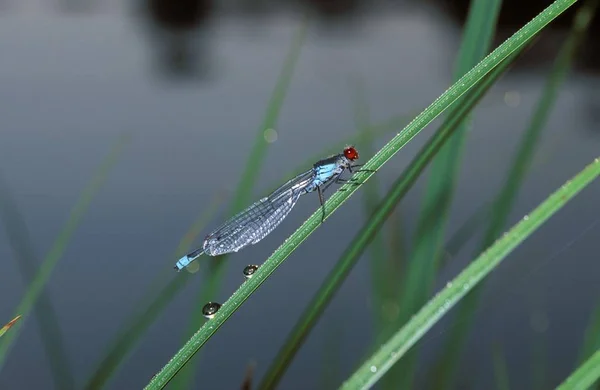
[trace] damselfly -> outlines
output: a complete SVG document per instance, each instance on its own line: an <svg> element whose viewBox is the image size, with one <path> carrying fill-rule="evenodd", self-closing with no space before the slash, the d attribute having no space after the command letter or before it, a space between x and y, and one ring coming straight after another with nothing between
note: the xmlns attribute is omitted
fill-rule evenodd
<svg viewBox="0 0 600 390"><path fill-rule="evenodd" d="M352 165L359 157L357 150L352 146L347 146L341 153L319 161L309 170L296 176L275 190L269 195L256 202L243 211L234 216L207 236L204 241L202 247L190 253L178 260L174 268L179 271L203 254L215 256L238 251L247 246L259 242L277 227L289 213L296 203L301 195L317 190L322 210L322 222L325 216L324 200L323 193L331 184L348 182L340 176L347 170L354 174L353 169L362 165Z"/></svg>

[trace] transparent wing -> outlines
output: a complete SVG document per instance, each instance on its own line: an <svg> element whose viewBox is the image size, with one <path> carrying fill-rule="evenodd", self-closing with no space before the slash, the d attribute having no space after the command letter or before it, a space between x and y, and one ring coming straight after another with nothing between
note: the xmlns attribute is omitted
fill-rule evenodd
<svg viewBox="0 0 600 390"><path fill-rule="evenodd" d="M210 234L206 239L204 249L207 254L214 256L239 250L248 245L257 243L275 229L291 211L306 186L312 182L314 174L312 169L293 178L275 190L268 196L256 202L243 211L234 216Z"/></svg>

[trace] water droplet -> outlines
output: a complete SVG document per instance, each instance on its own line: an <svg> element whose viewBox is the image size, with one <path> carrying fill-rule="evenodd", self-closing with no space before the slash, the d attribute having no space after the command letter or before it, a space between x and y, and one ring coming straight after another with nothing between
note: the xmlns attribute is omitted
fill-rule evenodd
<svg viewBox="0 0 600 390"><path fill-rule="evenodd" d="M526 214L523 218L523 220L528 220L529 218L528 214L527 216Z"/></svg>
<svg viewBox="0 0 600 390"><path fill-rule="evenodd" d="M244 268L243 272L244 276L246 279L250 279L258 269L260 267L257 265L248 265Z"/></svg>
<svg viewBox="0 0 600 390"><path fill-rule="evenodd" d="M370 371L373 373L376 373L377 371L377 367L373 365L373 366L370 367Z"/></svg>
<svg viewBox="0 0 600 390"><path fill-rule="evenodd" d="M192 274L193 274L199 271L200 267L199 262L200 261L194 260L185 268L186 271Z"/></svg>
<svg viewBox="0 0 600 390"><path fill-rule="evenodd" d="M451 288L453 284L451 283L453 282L448 282L446 286L447 288Z"/></svg>
<svg viewBox="0 0 600 390"><path fill-rule="evenodd" d="M272 128L269 128L265 130L263 134L265 141L269 143L274 143L278 138L278 134L276 130Z"/></svg>
<svg viewBox="0 0 600 390"><path fill-rule="evenodd" d="M207 302L202 309L202 315L208 319L212 319L219 309L221 308L221 304L220 304L216 302Z"/></svg>

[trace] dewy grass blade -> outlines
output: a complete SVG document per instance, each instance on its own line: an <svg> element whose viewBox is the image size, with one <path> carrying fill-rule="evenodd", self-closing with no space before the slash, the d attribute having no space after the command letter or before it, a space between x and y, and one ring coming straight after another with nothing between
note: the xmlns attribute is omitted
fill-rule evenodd
<svg viewBox="0 0 600 390"><path fill-rule="evenodd" d="M377 207L372 216L352 240L339 260L305 310L270 367L264 377L259 387L260 390L274 389L320 315L342 283L373 237L380 229L397 204L410 189L422 172L465 117L512 62L519 53L513 54L497 67L465 97L463 105L454 107L444 124L426 144L396 181Z"/></svg>
<svg viewBox="0 0 600 390"><path fill-rule="evenodd" d="M413 250L409 258L406 281L403 287L402 299L399 305L399 320L404 322L424 303L431 292L442 256L448 218L462 161L461 157L467 137L470 118L466 118L460 127L432 162L414 239ZM502 0L471 0L467 19L455 70L454 78L457 79L471 68L489 52L495 31L497 19ZM404 388L411 388L418 350L414 350L395 369L399 371L402 382L398 386ZM461 104L460 99L455 105Z"/></svg>
<svg viewBox="0 0 600 390"><path fill-rule="evenodd" d="M538 141L549 117L561 85L569 70L577 48L584 37L589 26L597 4L597 0L585 1L576 14L571 32L562 47L547 80L541 97L527 129L523 134L518 150L513 160L503 187L495 200L491 209L490 220L479 248L480 252L491 245L507 226L507 220L519 190L531 166ZM452 327L434 371L434 388L451 388L457 368L460 354L474 316L482 289L478 288L460 303L455 320L457 325Z"/></svg>
<svg viewBox="0 0 600 390"><path fill-rule="evenodd" d="M600 377L600 349L599 349L565 380L561 385L557 387L557 390L579 390L591 388L596 383Z"/></svg>
<svg viewBox="0 0 600 390"><path fill-rule="evenodd" d="M374 311L373 309L374 333L377 335L382 333L383 325L384 321L382 308L385 298L385 277L384 268L387 258L386 249L383 234L377 234L373 239L369 247L370 255L371 291ZM363 155L372 155L374 139L373 134L369 131L370 111L368 103L363 79L358 77L355 83L355 96L354 113L355 123L360 136L359 140L360 150ZM381 197L378 190L379 186L378 180L374 176L365 187L363 190L364 196L364 208L367 216L373 213Z"/></svg>
<svg viewBox="0 0 600 390"><path fill-rule="evenodd" d="M372 386L432 327L471 290L477 285L503 261L515 248L532 234L544 223L570 200L600 175L600 158L597 158L572 179L568 181L486 250L413 316L409 322L402 328L368 360L342 385L341 389L366 389Z"/></svg>
<svg viewBox="0 0 600 390"><path fill-rule="evenodd" d="M72 209L66 223L50 251L46 256L34 279L28 288L24 296L16 309L16 313L22 315L24 320L27 318L49 278L54 268L62 256L71 238L88 208L92 200L105 181L108 174L115 164L130 137L126 134L118 139L117 142L90 182L84 189L76 204ZM0 370L1 370L11 344L18 335L21 322L16 325L14 330L9 333L0 340Z"/></svg>
<svg viewBox="0 0 600 390"><path fill-rule="evenodd" d="M409 124L364 165L364 170L378 170L407 143L487 74L511 54L521 47L550 22L576 2L576 0L557 0L497 48L447 90ZM161 370L155 375L146 388L151 389L163 388L204 344L243 303L275 270L321 223L321 211L319 209L269 257L252 278L246 281L223 305L213 318L204 324ZM337 191L326 203L327 217L345 202L360 186L348 186L347 191ZM356 174L357 180L364 182L374 173L364 171Z"/></svg>

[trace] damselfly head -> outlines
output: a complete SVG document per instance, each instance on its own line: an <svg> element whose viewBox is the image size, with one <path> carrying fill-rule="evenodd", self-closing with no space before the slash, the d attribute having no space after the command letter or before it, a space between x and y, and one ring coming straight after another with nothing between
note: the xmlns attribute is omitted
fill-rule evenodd
<svg viewBox="0 0 600 390"><path fill-rule="evenodd" d="M346 158L352 161L357 160L359 157L359 155L356 149L352 146L346 146L348 147L344 148L343 153Z"/></svg>

